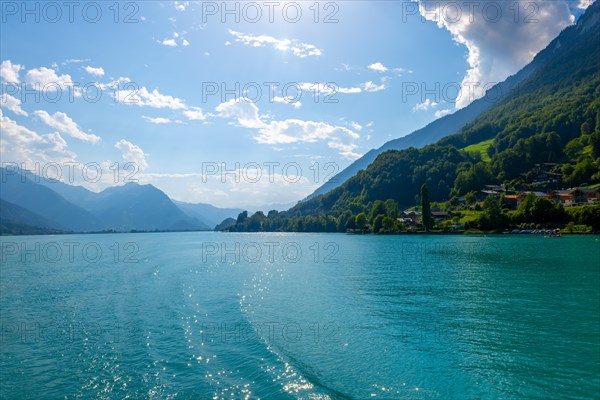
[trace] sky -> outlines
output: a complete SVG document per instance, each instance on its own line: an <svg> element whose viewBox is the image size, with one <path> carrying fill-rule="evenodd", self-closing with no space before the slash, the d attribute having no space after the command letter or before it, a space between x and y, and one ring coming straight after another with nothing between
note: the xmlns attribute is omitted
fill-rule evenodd
<svg viewBox="0 0 600 400"><path fill-rule="evenodd" d="M0 2L0 160L4 166L15 163L46 178L55 178L96 191L130 182L154 185L178 201L209 203L219 207L259 208L268 205L290 205L305 197L364 153L467 105L490 87L521 69L563 29L573 23L591 2L586 0L496 1L350 1L238 1Z"/></svg>

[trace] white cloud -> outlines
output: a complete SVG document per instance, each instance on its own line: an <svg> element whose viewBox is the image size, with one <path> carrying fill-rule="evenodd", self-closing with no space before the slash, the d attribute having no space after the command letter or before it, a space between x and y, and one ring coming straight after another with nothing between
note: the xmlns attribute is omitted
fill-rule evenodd
<svg viewBox="0 0 600 400"><path fill-rule="evenodd" d="M93 134L88 134L82 131L76 123L66 114L61 112L57 112L50 116L45 110L36 110L33 114L43 122L49 126L56 129L61 132L69 135L74 138L84 141L95 143L100 142L100 137Z"/></svg>
<svg viewBox="0 0 600 400"><path fill-rule="evenodd" d="M174 32L172 36L172 38L167 38L161 41L159 39L157 42L169 47L176 47L180 44L185 47L186 47L190 45L189 41L184 38L184 36L186 33L185 31L180 34L179 32Z"/></svg>
<svg viewBox="0 0 600 400"><path fill-rule="evenodd" d="M0 65L0 77L4 79L8 83L20 83L19 71L24 68L23 65L16 64L12 64L11 60L4 60Z"/></svg>
<svg viewBox="0 0 600 400"><path fill-rule="evenodd" d="M361 156L354 151L358 146L353 142L361 137L358 134L347 128L333 125L323 122L308 121L296 119L276 120L265 120L260 116L258 107L253 103L244 99L232 99L217 106L218 116L235 119L238 126L246 128L257 129L259 134L253 138L259 143L271 145L299 143L312 143L326 140L328 147L339 150L341 155L349 159L355 159Z"/></svg>
<svg viewBox="0 0 600 400"><path fill-rule="evenodd" d="M278 96L274 96L273 98L273 102L277 103L288 104L292 105L293 107L297 109L301 108L302 104L300 101L294 101L293 102L294 98L290 96L284 97Z"/></svg>
<svg viewBox="0 0 600 400"><path fill-rule="evenodd" d="M279 39L266 35L256 35L246 34L232 30L228 32L237 39L234 41L243 43L245 45L253 47L261 47L270 46L281 51L289 51L294 55L301 58L313 56L320 56L323 51L314 45L305 43L295 39Z"/></svg>
<svg viewBox="0 0 600 400"><path fill-rule="evenodd" d="M0 102L1 106L9 110L18 115L28 116L28 113L24 111L21 107L21 100L5 93L0 96Z"/></svg>
<svg viewBox="0 0 600 400"><path fill-rule="evenodd" d="M191 107L190 109L183 111L183 113L188 120L202 120L202 121L207 119L208 115L204 113L202 109L197 107Z"/></svg>
<svg viewBox="0 0 600 400"><path fill-rule="evenodd" d="M588 8L595 0L579 0L579 2L577 6L579 9L583 9L584 10Z"/></svg>
<svg viewBox="0 0 600 400"><path fill-rule="evenodd" d="M368 66L368 68L374 71L381 72L385 72L389 69L380 62L376 62Z"/></svg>
<svg viewBox="0 0 600 400"><path fill-rule="evenodd" d="M115 90L115 100L121 103L130 105L147 106L155 108L184 109L187 108L183 100L167 95L160 94L157 89L150 91L145 87L143 87L138 90L135 89Z"/></svg>
<svg viewBox="0 0 600 400"><path fill-rule="evenodd" d="M69 150L66 141L61 137L59 133L55 133L44 135L40 135L24 127L19 125L8 117L4 116L0 109L0 124L2 127L2 139L0 142L0 158L5 162L9 162L24 163L28 166L32 167L36 163L56 162L61 163L72 161L76 158L76 154Z"/></svg>
<svg viewBox="0 0 600 400"><path fill-rule="evenodd" d="M220 104L216 108L219 117L232 118L236 119L238 126L246 128L262 128L267 125L260 119L258 107L253 103L249 101L236 99L232 99L228 101Z"/></svg>
<svg viewBox="0 0 600 400"><path fill-rule="evenodd" d="M101 67L95 67L88 66L84 67L85 71L91 75L96 76L104 76L105 72L103 68Z"/></svg>
<svg viewBox="0 0 600 400"><path fill-rule="evenodd" d="M127 162L131 162L137 165L140 170L147 169L148 165L144 151L138 146L124 139L122 139L115 143L114 147L118 149L122 152L122 158Z"/></svg>
<svg viewBox="0 0 600 400"><path fill-rule="evenodd" d="M362 130L363 127L358 123L353 121L350 124L350 125L353 129L358 131Z"/></svg>
<svg viewBox="0 0 600 400"><path fill-rule="evenodd" d="M346 87L340 86L334 83L317 83L303 82L298 84L298 88L303 91L305 91L315 96L319 95L330 96L338 93L343 94L358 94L363 92L376 92L387 89L382 78L382 83L378 85L370 81L365 82L353 87Z"/></svg>
<svg viewBox="0 0 600 400"><path fill-rule="evenodd" d="M158 117L154 118L145 116L142 116L142 118L154 124L167 124L172 122L170 119L162 117Z"/></svg>
<svg viewBox="0 0 600 400"><path fill-rule="evenodd" d="M451 113L452 111L449 109L442 109L444 110L439 110L435 112L435 116L436 118L440 118L446 115Z"/></svg>
<svg viewBox="0 0 600 400"><path fill-rule="evenodd" d="M89 59L67 59L61 64L65 65L71 63L80 63L92 61Z"/></svg>
<svg viewBox="0 0 600 400"><path fill-rule="evenodd" d="M413 112L420 111L426 111L430 109L430 108L434 108L438 106L438 103L427 98L426 100L421 103L416 104L413 108L412 110Z"/></svg>
<svg viewBox="0 0 600 400"><path fill-rule="evenodd" d="M175 39L166 39L162 41L162 44L166 46L173 47L177 47L177 43L176 43Z"/></svg>
<svg viewBox="0 0 600 400"><path fill-rule="evenodd" d="M73 82L71 76L67 74L57 75L56 71L52 69L44 67L32 69L27 72L25 78L26 82L33 87L39 90L54 91L59 89L57 88L65 89L73 86Z"/></svg>
<svg viewBox="0 0 600 400"><path fill-rule="evenodd" d="M377 92L383 90L385 90L386 87L384 83L383 82L379 85L375 84L371 81L370 81L363 83L363 89L367 92Z"/></svg>
<svg viewBox="0 0 600 400"><path fill-rule="evenodd" d="M479 3L467 1L441 0L420 0L419 5L420 13L425 19L436 22L439 27L447 29L455 42L465 46L468 52L467 61L469 67L461 83L462 89L456 101L456 107L461 108L483 95L485 88L502 81L530 62L537 53L541 50L566 27L572 24L574 19L567 0L518 2L503 1L493 2L493 7L485 8ZM456 13L457 8L463 12Z"/></svg>
<svg viewBox="0 0 600 400"><path fill-rule="evenodd" d="M176 10L182 12L186 10L186 9L189 5L189 1L175 1L174 4Z"/></svg>

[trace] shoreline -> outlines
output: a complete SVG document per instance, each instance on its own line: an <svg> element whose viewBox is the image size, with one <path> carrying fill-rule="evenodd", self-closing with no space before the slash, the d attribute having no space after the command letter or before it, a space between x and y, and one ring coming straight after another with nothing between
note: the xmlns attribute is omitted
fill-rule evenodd
<svg viewBox="0 0 600 400"><path fill-rule="evenodd" d="M48 233L26 234L0 234L0 238L7 237L44 236L92 235L121 234L148 234L171 233L222 233L226 234L231 233L258 234L270 233L311 234L320 234L324 233L331 234L357 235L382 236L402 236L421 235L444 236L473 235L532 236L557 237L566 236L595 235L600 235L600 232L562 232L558 235L550 235L546 233L521 233L488 231L471 231L449 232L397 232L393 233L351 232L296 232L292 231L270 232L236 232L220 231L200 230L198 231L146 231L124 232L70 232Z"/></svg>

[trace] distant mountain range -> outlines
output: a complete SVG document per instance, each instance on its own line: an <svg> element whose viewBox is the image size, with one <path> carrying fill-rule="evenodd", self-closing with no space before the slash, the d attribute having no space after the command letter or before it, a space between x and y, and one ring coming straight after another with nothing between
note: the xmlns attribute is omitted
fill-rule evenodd
<svg viewBox="0 0 600 400"><path fill-rule="evenodd" d="M142 231L188 231L211 230L225 219L236 218L241 210L218 208L208 204L192 204L173 201L163 192L150 184L144 185L133 183L108 188L99 193L93 192L81 186L74 186L58 181L45 179L24 171L0 168L1 175L0 186L0 213L1 233L6 234L35 234L69 232L89 232L112 231L119 232Z"/></svg>

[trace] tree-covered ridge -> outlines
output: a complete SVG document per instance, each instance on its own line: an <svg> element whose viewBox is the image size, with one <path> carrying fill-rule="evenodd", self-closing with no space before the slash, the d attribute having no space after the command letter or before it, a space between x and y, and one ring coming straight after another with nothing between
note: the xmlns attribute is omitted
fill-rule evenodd
<svg viewBox="0 0 600 400"><path fill-rule="evenodd" d="M467 196L480 191L487 185L501 185L514 191L543 189L548 190L600 183L600 23L597 16L600 12L600 4L593 4L575 26L566 29L545 51L553 51L543 65L493 107L464 128L460 132L421 149L412 148L399 151L388 151L378 156L373 163L333 191L299 204L286 212L248 218L252 223L252 230L330 231L363 230L362 223L373 226L378 215L373 210L385 201L389 208L405 208L419 204L422 184L427 186L429 199L434 202L446 202L455 206ZM574 213L555 212L544 201L536 201L536 206L558 217L549 219L554 222L563 221L582 222ZM501 224L481 222L480 227L508 226L508 222L525 223L530 220L519 215L529 215L527 210L517 215L501 217ZM483 160L480 154L462 150L466 147L492 140L487 150L490 159ZM489 202L485 205L486 219L498 222L497 206ZM392 218L393 226L386 222L390 230L398 230L395 212L384 212L378 224L387 216ZM232 230L248 230L247 221L238 221ZM541 173L553 178L539 179Z"/></svg>

